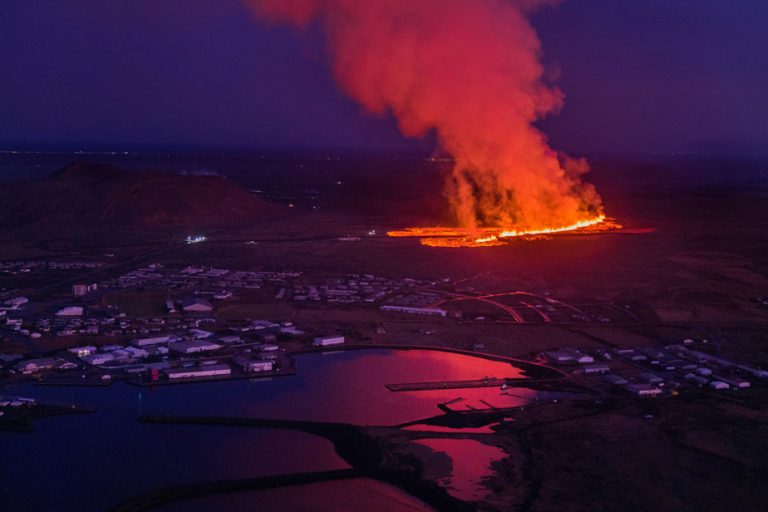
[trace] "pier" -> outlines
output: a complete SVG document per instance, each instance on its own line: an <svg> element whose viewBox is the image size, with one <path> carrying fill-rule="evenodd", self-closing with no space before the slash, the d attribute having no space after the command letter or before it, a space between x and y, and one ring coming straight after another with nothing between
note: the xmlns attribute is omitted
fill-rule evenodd
<svg viewBox="0 0 768 512"><path fill-rule="evenodd" d="M535 384L535 380L527 378L510 378L486 377L481 379L450 381L434 381L386 384L386 388L393 392L400 392L419 391L449 389L459 389L485 387L500 387L506 384L508 387L529 387Z"/></svg>

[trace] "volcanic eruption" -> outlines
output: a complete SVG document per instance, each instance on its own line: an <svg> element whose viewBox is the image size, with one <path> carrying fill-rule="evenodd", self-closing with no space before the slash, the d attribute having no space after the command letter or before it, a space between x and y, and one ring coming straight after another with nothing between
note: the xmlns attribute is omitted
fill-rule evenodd
<svg viewBox="0 0 768 512"><path fill-rule="evenodd" d="M342 89L369 112L381 115L393 114L404 136L420 137L433 130L441 150L451 156L454 164L445 188L456 223L456 228L415 228L394 232L389 235L433 238L431 245L476 245L521 235L557 232L601 225L605 220L601 199L594 187L581 179L589 169L584 159L572 159L553 150L535 122L559 110L563 103L563 92L546 81L540 42L526 15L553 0L244 0L258 19L274 23L289 23L301 28L314 24L322 30L334 76ZM453 241L443 244L434 240L443 238Z"/></svg>

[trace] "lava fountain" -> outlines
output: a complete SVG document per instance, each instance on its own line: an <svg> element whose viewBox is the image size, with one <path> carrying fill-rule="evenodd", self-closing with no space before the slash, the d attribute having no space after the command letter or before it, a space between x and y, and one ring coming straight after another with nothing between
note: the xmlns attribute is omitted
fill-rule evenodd
<svg viewBox="0 0 768 512"><path fill-rule="evenodd" d="M402 134L415 138L434 132L440 151L451 156L455 164L446 181L445 192L451 206L455 227L412 228L388 233L392 236L418 236L427 245L459 246L494 245L509 239L577 230L611 229L615 224L607 222L600 196L592 185L581 179L590 168L584 159L574 159L553 150L535 123L562 108L564 94L548 81L541 60L541 45L527 14L553 0L244 0L258 19L304 27L314 25L322 31L334 75L341 88L371 114L395 116Z"/></svg>

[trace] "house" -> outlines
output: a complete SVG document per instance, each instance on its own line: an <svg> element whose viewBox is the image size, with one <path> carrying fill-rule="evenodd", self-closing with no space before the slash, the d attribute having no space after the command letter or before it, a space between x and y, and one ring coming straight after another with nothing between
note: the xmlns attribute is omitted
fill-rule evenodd
<svg viewBox="0 0 768 512"><path fill-rule="evenodd" d="M182 301L182 308L184 312L193 313L206 313L211 312L213 308L212 304L205 300L197 298L187 298Z"/></svg>

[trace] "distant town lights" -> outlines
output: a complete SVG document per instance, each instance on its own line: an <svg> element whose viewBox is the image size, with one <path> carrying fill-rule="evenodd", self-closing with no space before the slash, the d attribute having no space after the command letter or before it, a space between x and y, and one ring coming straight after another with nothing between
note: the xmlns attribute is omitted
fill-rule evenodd
<svg viewBox="0 0 768 512"><path fill-rule="evenodd" d="M200 243L206 241L206 237L202 235L198 235L193 237L192 236L188 236L185 241L189 244L196 243Z"/></svg>

